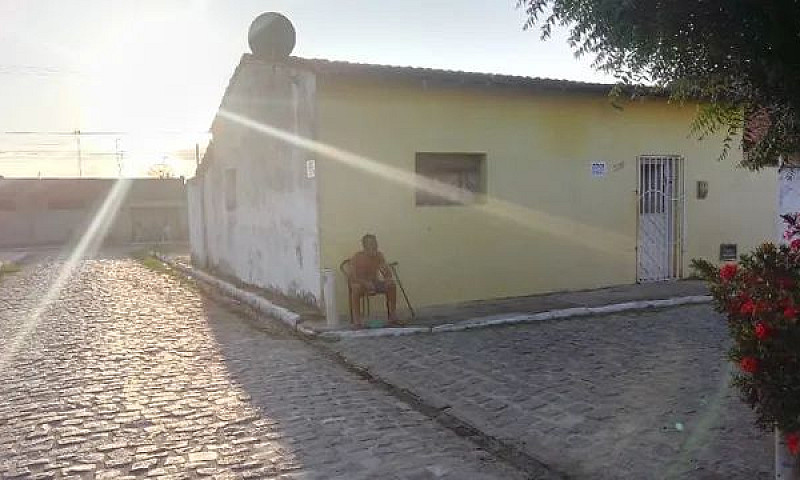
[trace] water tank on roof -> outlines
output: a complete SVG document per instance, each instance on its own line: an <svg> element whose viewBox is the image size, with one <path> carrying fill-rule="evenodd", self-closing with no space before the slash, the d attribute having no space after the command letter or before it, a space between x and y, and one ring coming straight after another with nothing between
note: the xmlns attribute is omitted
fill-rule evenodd
<svg viewBox="0 0 800 480"><path fill-rule="evenodd" d="M251 24L248 34L248 40L251 50L255 56L263 59L275 61L287 58L291 54L296 42L296 34L293 25L284 15L276 12L268 12L258 16Z"/></svg>

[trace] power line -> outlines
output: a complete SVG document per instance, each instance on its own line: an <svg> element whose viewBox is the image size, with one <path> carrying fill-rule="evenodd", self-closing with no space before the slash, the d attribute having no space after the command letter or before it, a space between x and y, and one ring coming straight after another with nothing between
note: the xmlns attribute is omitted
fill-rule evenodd
<svg viewBox="0 0 800 480"><path fill-rule="evenodd" d="M45 76L68 75L76 75L83 76L88 74L78 71L65 69L58 67L53 67L29 65L4 65L0 64L0 74L9 75L22 75Z"/></svg>
<svg viewBox="0 0 800 480"><path fill-rule="evenodd" d="M3 141L16 148L0 150L0 164L32 165L70 162L77 160L78 177L82 177L84 173L84 162L107 162L115 158L119 175L122 175L126 158L133 156L153 157L158 156L182 163L198 163L200 147L199 137L204 137L210 142L210 131L201 132L184 130L114 131L95 130L85 131L77 129L72 131L46 131L26 130L2 131L0 134L9 138ZM120 140L133 141L138 137L151 137L186 136L194 136L194 149L182 148L161 148L130 152L120 149ZM86 151L82 148L81 141L83 137L114 137L114 151L98 151L97 144ZM39 139L50 137L60 137L58 141L49 145L62 148L36 148L49 146L36 139L32 142L12 139L16 137L39 137ZM65 150L65 143L74 139L76 149ZM175 140L160 139L161 142L171 142ZM186 144L190 142L180 142Z"/></svg>
<svg viewBox="0 0 800 480"><path fill-rule="evenodd" d="M71 160L77 153L74 151L0 151L0 156L20 155L31 156L47 156L56 157L71 156ZM113 157L117 155L122 155L129 156L129 152L87 152L83 151L82 156L98 156ZM190 161L195 160L195 154L183 153L181 154L171 154L167 155L167 158L172 159ZM153 157L161 155L160 152L150 155L145 156Z"/></svg>
<svg viewBox="0 0 800 480"><path fill-rule="evenodd" d="M21 154L31 154L38 155L42 154L65 155L75 155L77 150L0 150L0 155ZM116 153L93 152L89 152L83 151L82 154L85 155L116 155Z"/></svg>
<svg viewBox="0 0 800 480"><path fill-rule="evenodd" d="M98 136L110 135L119 136L161 135L186 135L190 134L201 135L210 135L210 131L170 131L166 130L162 131L157 130L140 132L108 131L86 131L80 130L78 134L76 131L6 131L0 132L3 135L20 135L63 136L87 135Z"/></svg>

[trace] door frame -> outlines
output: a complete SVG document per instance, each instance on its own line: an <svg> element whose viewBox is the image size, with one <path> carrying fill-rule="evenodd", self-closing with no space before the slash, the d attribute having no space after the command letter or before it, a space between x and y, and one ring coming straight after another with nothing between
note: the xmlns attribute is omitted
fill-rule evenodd
<svg viewBox="0 0 800 480"><path fill-rule="evenodd" d="M673 280L683 278L687 219L686 210L686 162L684 156L673 154L644 154L636 157L636 187L635 191L636 207L636 246L635 273L636 283L644 283ZM642 240L641 235L644 195L648 192L643 192L644 182L642 175L642 167L646 164L655 164L670 165L672 180L671 191L663 197L664 209L670 204L670 210L667 222L669 226L669 237L666 242L668 246L665 259L667 274L656 278L643 278L642 263Z"/></svg>

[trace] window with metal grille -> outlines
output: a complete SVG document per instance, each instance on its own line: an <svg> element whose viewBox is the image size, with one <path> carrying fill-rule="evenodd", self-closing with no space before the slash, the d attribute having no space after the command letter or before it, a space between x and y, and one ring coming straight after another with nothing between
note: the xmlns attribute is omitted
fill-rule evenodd
<svg viewBox="0 0 800 480"><path fill-rule="evenodd" d="M641 165L641 183L642 189L640 204L641 213L646 214L650 214L663 213L665 206L665 181L663 167L661 164L649 164L645 163Z"/></svg>
<svg viewBox="0 0 800 480"><path fill-rule="evenodd" d="M477 203L481 198L481 194L485 193L484 166L486 155L477 153L425 153L416 153L415 170L419 181L416 190L415 202L419 206L433 206L466 205Z"/></svg>

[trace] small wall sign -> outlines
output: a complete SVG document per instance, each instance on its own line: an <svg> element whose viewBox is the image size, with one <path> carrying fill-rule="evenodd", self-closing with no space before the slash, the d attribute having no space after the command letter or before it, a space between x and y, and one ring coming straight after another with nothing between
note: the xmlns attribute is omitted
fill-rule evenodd
<svg viewBox="0 0 800 480"><path fill-rule="evenodd" d="M606 162L591 162L591 173L592 177L605 177L607 170L607 166Z"/></svg>
<svg viewBox="0 0 800 480"><path fill-rule="evenodd" d="M703 199L707 198L708 194L708 182L706 181L697 181L697 198L699 199Z"/></svg>
<svg viewBox="0 0 800 480"><path fill-rule="evenodd" d="M310 179L315 177L315 160L311 159L307 160L306 161L306 177Z"/></svg>
<svg viewBox="0 0 800 480"><path fill-rule="evenodd" d="M737 244L720 244L720 261L737 261Z"/></svg>

